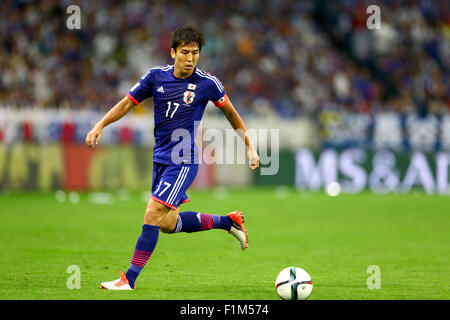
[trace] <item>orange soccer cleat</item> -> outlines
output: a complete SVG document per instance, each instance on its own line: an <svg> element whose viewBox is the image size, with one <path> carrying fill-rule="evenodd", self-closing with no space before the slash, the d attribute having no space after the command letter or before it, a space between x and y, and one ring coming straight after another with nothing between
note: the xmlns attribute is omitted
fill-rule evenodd
<svg viewBox="0 0 450 320"><path fill-rule="evenodd" d="M229 231L228 232L237 238L240 243L241 248L242 250L246 250L248 246L248 237L247 232L244 225L244 218L241 211L235 211L233 212L232 212L227 215L232 221L232 225Z"/></svg>

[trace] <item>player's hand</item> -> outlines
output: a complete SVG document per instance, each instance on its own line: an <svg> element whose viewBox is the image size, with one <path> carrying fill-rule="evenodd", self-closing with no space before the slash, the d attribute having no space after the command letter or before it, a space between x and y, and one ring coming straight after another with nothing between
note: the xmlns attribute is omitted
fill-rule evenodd
<svg viewBox="0 0 450 320"><path fill-rule="evenodd" d="M257 169L259 166L260 159L258 155L258 154L254 148L252 148L248 150L249 167L253 170Z"/></svg>
<svg viewBox="0 0 450 320"><path fill-rule="evenodd" d="M86 138L86 143L89 147L94 148L94 146L98 144L102 135L102 128L98 126L95 126L92 130L87 133Z"/></svg>

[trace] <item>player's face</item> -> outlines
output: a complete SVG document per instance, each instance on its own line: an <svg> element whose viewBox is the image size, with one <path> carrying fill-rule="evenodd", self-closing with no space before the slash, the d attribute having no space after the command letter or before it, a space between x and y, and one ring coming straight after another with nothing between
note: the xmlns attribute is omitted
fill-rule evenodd
<svg viewBox="0 0 450 320"><path fill-rule="evenodd" d="M174 67L176 75L183 77L190 76L193 72L198 60L200 54L200 50L197 43L190 44L179 45L176 50L171 49L171 55L174 60Z"/></svg>

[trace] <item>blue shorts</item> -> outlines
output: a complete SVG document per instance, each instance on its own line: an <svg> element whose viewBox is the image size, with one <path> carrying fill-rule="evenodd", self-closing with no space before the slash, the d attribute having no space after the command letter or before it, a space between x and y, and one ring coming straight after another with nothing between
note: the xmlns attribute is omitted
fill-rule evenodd
<svg viewBox="0 0 450 320"><path fill-rule="evenodd" d="M198 164L182 165L168 165L154 162L153 165L152 192L152 199L161 203L172 209L176 209L181 204L190 201L190 200L186 194L187 189L191 186L198 172Z"/></svg>

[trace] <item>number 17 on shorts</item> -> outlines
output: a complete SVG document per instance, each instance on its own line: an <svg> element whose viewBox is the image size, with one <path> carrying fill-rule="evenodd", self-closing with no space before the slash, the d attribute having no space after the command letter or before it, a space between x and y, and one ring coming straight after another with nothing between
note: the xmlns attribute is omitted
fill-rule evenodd
<svg viewBox="0 0 450 320"><path fill-rule="evenodd" d="M152 199L164 204L170 208L175 209L182 203L188 202L190 199L187 197L186 192L194 180L198 170L198 165L178 166L180 165L167 165L156 163L154 163L152 190Z"/></svg>

